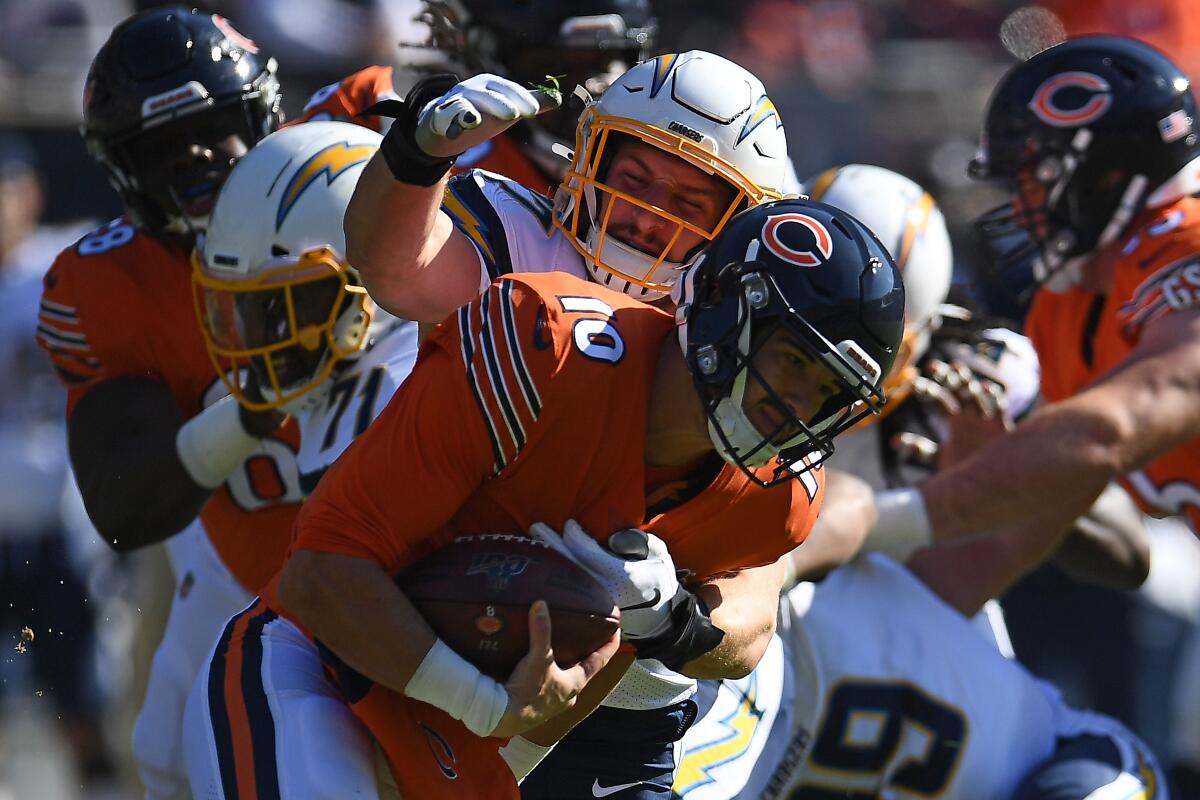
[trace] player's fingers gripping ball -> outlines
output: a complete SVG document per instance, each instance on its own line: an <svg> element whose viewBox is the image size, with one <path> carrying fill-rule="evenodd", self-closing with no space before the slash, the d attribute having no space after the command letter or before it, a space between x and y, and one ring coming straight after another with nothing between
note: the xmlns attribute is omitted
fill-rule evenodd
<svg viewBox="0 0 1200 800"><path fill-rule="evenodd" d="M555 663L564 668L577 664L608 642L619 626L621 614L606 589L582 567L556 549L526 536L499 534L464 536L410 565L397 577L400 587L438 635L452 649L489 676L504 682L530 650L529 610L536 601L545 600L550 610L551 648Z"/></svg>

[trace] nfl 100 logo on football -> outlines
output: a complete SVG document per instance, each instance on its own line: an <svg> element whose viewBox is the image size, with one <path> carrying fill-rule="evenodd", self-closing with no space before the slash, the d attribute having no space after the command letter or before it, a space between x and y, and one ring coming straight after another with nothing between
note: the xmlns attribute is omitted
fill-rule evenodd
<svg viewBox="0 0 1200 800"><path fill-rule="evenodd" d="M488 588L500 591L506 589L513 578L523 573L532 561L529 556L503 552L484 552L473 556L467 567L465 574L467 577L484 575ZM519 537L511 537L507 535L490 535L477 538L485 541L489 539L506 540Z"/></svg>

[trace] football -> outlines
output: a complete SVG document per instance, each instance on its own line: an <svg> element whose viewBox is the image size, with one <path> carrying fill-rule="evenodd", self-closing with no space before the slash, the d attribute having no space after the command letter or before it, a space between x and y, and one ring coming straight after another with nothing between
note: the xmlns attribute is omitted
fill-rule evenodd
<svg viewBox="0 0 1200 800"><path fill-rule="evenodd" d="M445 643L489 676L504 682L520 659L526 655L529 646L528 609L538 599L546 600L551 614L552 646L558 666L573 666L605 642L619 627L619 612L607 590L577 564L546 545L521 535L488 534L457 537L453 542L410 565L397 578L401 588Z"/></svg>

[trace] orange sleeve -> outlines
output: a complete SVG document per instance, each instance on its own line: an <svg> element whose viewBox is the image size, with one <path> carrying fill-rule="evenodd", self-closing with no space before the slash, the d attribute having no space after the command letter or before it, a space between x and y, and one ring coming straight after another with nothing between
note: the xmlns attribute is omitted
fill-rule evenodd
<svg viewBox="0 0 1200 800"><path fill-rule="evenodd" d="M393 69L389 66L371 66L350 75L339 82L323 87L311 96L300 115L294 120L289 120L285 127L313 120L336 120L354 123L378 132L382 131L382 118L360 113L381 100L397 97L393 84Z"/></svg>
<svg viewBox="0 0 1200 800"><path fill-rule="evenodd" d="M58 376L68 389L68 415L85 392L104 379L132 374L156 375L156 364L148 348L137 338L138 320L129 318L142 305L134 295L139 291L124 271L110 269L110 251L89 254L80 252L80 243L61 252L43 279L43 292L39 310L37 340L49 357ZM118 220L85 237L80 242L116 241L120 257L137 259L136 247L125 247L135 234L131 225Z"/></svg>
<svg viewBox="0 0 1200 800"><path fill-rule="evenodd" d="M330 468L303 509L297 525L295 548L336 552L375 560L393 572L420 554L423 542L440 532L484 481L499 475L533 437L557 362L554 346L542 352L522 345L535 339L531 334L518 338L517 332L532 331L544 307L541 296L506 278L448 318L430 335L412 372L377 419Z"/></svg>
<svg viewBox="0 0 1200 800"><path fill-rule="evenodd" d="M823 467L809 472L810 480L798 479L791 481L792 495L792 502L788 518L787 531L788 540L793 548L802 544L811 532L823 504L826 481L826 473Z"/></svg>

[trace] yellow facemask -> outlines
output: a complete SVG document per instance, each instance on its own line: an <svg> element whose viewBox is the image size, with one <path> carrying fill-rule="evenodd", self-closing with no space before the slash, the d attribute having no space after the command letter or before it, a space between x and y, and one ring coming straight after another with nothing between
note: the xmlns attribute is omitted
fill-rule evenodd
<svg viewBox="0 0 1200 800"><path fill-rule="evenodd" d="M192 283L196 315L213 365L238 402L252 411L273 410L313 390L330 375L337 362L362 348L375 307L363 287L348 282L347 266L329 248L317 248L296 256L283 257L251 277L229 278L215 277L204 264L198 250L193 252ZM242 370L253 369L259 379L263 397L249 396L241 385Z"/></svg>
<svg viewBox="0 0 1200 800"><path fill-rule="evenodd" d="M705 242L713 239L734 214L749 205L781 197L778 193L761 188L730 164L690 139L629 118L602 116L589 109L590 118L578 125L574 158L555 199L554 225L566 234L568 239L589 265L597 281L608 284L613 277L658 293L669 292L679 265L666 257L685 230L697 235ZM601 174L607 167L621 140L627 137L654 146L683 160L706 174L719 176L733 191L728 204L711 227L702 227L609 185ZM659 253L644 253L620 242L607 231L617 201L625 202L658 216L674 227Z"/></svg>

